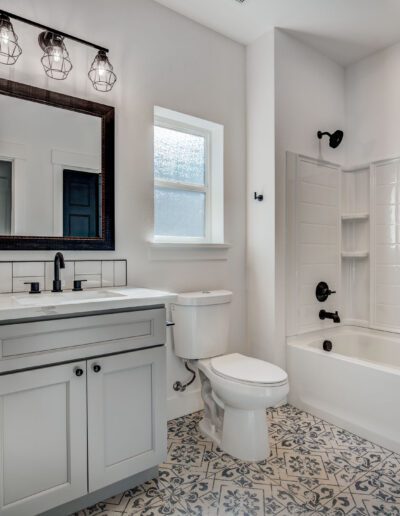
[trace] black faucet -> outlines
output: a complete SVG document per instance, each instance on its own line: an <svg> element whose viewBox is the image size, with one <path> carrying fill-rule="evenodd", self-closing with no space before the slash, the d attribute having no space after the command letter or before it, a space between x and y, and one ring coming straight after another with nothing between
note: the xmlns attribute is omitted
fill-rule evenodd
<svg viewBox="0 0 400 516"><path fill-rule="evenodd" d="M341 321L339 316L338 311L334 312L328 312L325 310L320 310L319 314L319 318L322 320L328 319L332 319L334 323L340 323Z"/></svg>
<svg viewBox="0 0 400 516"><path fill-rule="evenodd" d="M65 268L65 264L63 255L61 252L57 252L54 259L54 274L53 287L52 292L58 292L56 293L62 292L62 283L60 279L60 269L64 269Z"/></svg>

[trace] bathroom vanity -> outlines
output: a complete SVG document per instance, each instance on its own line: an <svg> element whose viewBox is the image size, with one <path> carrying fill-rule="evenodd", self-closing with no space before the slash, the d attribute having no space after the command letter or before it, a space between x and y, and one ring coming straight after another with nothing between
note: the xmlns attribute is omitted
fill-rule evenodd
<svg viewBox="0 0 400 516"><path fill-rule="evenodd" d="M165 344L166 330L165 303L175 298L171 294L143 289L123 288L54 294L47 292L39 295L9 294L0 296L0 431L1 435L0 516L32 516L38 514L68 514L157 476L157 465L164 460L166 452Z"/></svg>

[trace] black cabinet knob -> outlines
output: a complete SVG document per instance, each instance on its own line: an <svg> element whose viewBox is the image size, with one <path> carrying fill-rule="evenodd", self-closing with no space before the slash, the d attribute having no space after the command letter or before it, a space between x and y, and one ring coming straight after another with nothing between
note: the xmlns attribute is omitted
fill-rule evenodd
<svg viewBox="0 0 400 516"><path fill-rule="evenodd" d="M83 369L79 367L76 367L74 371L76 376L79 377L81 377L84 373Z"/></svg>
<svg viewBox="0 0 400 516"><path fill-rule="evenodd" d="M94 364L92 368L95 373L99 373L101 370L101 366L98 364Z"/></svg>

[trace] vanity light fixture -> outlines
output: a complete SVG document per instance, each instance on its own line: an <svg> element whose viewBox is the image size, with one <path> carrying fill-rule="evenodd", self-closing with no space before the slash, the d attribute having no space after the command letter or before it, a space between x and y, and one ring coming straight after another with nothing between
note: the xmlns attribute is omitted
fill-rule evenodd
<svg viewBox="0 0 400 516"><path fill-rule="evenodd" d="M14 30L10 20L10 17L0 11L0 63L8 65L12 65L15 64L22 52L22 50L18 43L18 38Z"/></svg>
<svg viewBox="0 0 400 516"><path fill-rule="evenodd" d="M95 48L98 52L92 64L88 75L94 87L97 91L106 92L110 91L113 87L117 79L112 66L108 58L108 49L77 37L44 25L34 21L0 9L0 63L11 65L15 63L22 52L21 48L18 44L18 38L15 33L12 25L10 19L14 19L20 22L39 28L43 30L38 37L39 44L44 52L41 61L46 74L49 77L56 80L63 80L67 78L73 67L64 40L69 39L79 43L83 45Z"/></svg>

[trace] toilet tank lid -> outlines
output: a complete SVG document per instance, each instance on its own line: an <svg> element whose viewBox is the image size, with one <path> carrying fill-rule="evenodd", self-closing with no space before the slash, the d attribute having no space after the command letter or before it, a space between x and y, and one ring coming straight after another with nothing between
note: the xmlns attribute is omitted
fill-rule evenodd
<svg viewBox="0 0 400 516"><path fill-rule="evenodd" d="M212 305L230 303L233 295L232 292L224 290L215 290L213 291L201 291L184 293L178 294L177 298L176 305L196 306L207 305Z"/></svg>

